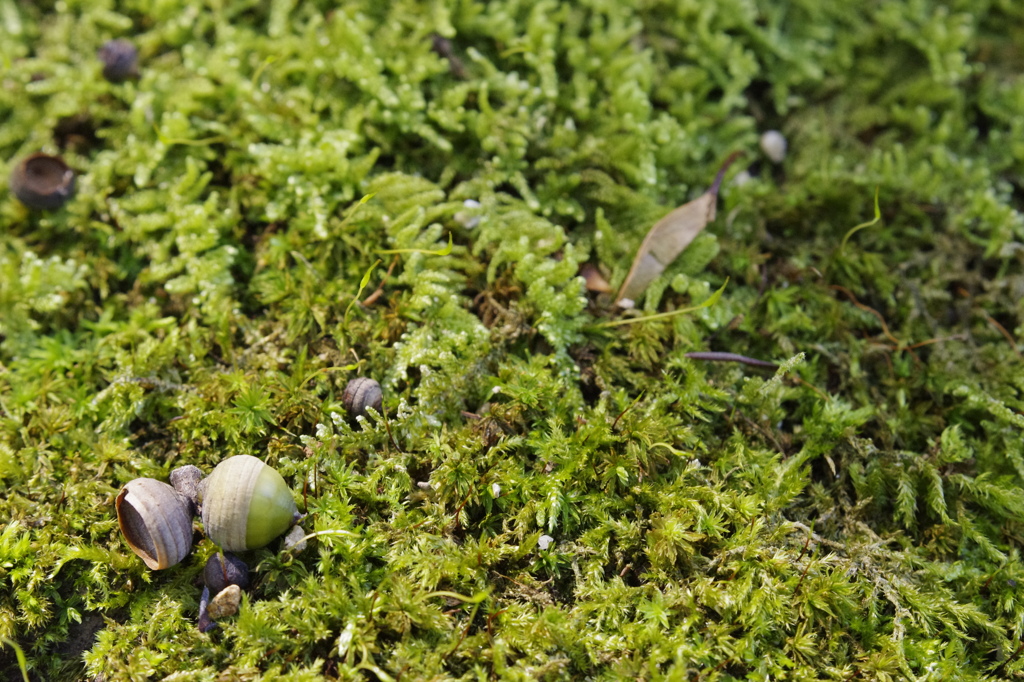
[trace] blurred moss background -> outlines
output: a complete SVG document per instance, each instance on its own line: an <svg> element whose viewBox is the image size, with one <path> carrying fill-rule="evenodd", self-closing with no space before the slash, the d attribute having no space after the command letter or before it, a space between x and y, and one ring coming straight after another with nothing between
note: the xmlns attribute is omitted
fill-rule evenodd
<svg viewBox="0 0 1024 682"><path fill-rule="evenodd" d="M13 643L25 651L31 680L423 679L924 680L1023 678L1024 384L1020 338L1024 330L1024 4L1010 0L867 2L776 0L397 2L271 0L0 0L0 638L4 678L20 679ZM207 635L196 630L201 565L215 549L196 529L196 550L179 566L152 573L128 550L117 529L112 500L125 481L193 463L207 471L231 453L253 453L277 467L292 487L309 531L323 531L302 554L271 547L245 556L257 575L240 615ZM747 152L728 172L716 220L627 314L586 288L579 269L589 263L618 287L644 234L664 213L704 192L722 161L735 149ZM58 212L28 211L5 188L15 162L36 150L61 154L79 174L77 195ZM344 383L359 374L382 382L385 416L350 423L339 402ZM96 51L110 38L129 38L140 50L140 78L115 85L103 79ZM728 282L721 300L698 312L611 327L604 322L690 307ZM780 371L686 357L710 349L780 363ZM776 165L757 146L761 134L782 130L790 153ZM872 216L877 188L882 219L849 235Z"/></svg>

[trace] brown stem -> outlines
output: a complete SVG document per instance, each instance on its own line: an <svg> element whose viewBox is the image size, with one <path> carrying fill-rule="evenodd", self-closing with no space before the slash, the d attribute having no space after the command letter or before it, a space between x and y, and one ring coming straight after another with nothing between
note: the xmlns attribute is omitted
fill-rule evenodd
<svg viewBox="0 0 1024 682"><path fill-rule="evenodd" d="M377 300L383 294L384 286L396 265L399 259L396 256L389 267L377 289L363 301L361 305L364 307L368 307L377 301Z"/></svg>
<svg viewBox="0 0 1024 682"><path fill-rule="evenodd" d="M720 167L713 183L708 192L713 195L717 195L721 184L724 178L725 173L735 160L744 154L743 150L738 150L731 153L726 159Z"/></svg>
<svg viewBox="0 0 1024 682"><path fill-rule="evenodd" d="M689 352L684 354L685 357L698 360L737 362L749 365L774 369L778 369L778 365L774 363L728 352L722 352L706 351L704 352Z"/></svg>

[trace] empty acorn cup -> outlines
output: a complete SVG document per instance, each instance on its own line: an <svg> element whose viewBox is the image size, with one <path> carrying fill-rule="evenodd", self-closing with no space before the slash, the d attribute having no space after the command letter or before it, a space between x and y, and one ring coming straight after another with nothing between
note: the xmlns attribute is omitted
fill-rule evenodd
<svg viewBox="0 0 1024 682"><path fill-rule="evenodd" d="M71 196L74 190L75 174L61 158L41 153L35 153L18 162L15 166L10 179L10 187L15 196L26 206L33 209L55 210L61 207Z"/></svg>
<svg viewBox="0 0 1024 682"><path fill-rule="evenodd" d="M151 569L158 570L177 564L190 552L192 540L192 520L187 501L168 484L149 478L140 478L128 482L117 496L115 503L119 526L129 546Z"/></svg>

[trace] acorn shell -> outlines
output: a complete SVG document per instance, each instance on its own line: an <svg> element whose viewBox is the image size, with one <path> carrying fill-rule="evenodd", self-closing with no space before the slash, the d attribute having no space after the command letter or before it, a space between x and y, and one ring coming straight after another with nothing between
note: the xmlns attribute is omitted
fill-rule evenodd
<svg viewBox="0 0 1024 682"><path fill-rule="evenodd" d="M73 194L75 181L75 174L61 158L41 153L35 153L23 159L15 165L10 178L10 190L23 204L32 209L55 210L61 207Z"/></svg>
<svg viewBox="0 0 1024 682"><path fill-rule="evenodd" d="M207 536L221 548L228 551L242 551L263 547L287 530L298 517L297 508L289 488L278 472L255 457L247 455L237 455L222 461L209 476L201 501L203 523Z"/></svg>
<svg viewBox="0 0 1024 682"><path fill-rule="evenodd" d="M342 402L348 412L354 417L367 416L367 408L371 407L380 414L382 406L382 392L379 382L367 377L357 377L348 382L342 394Z"/></svg>
<svg viewBox="0 0 1024 682"><path fill-rule="evenodd" d="M190 552L193 533L188 504L170 485L151 478L139 478L131 481L123 487L116 499L115 504L119 526L130 548L152 569L157 570L169 567L181 561Z"/></svg>

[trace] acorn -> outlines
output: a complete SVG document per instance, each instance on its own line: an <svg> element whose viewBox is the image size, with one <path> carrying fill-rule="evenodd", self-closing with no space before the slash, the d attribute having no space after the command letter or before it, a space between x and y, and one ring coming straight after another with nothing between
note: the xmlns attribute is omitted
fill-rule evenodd
<svg viewBox="0 0 1024 682"><path fill-rule="evenodd" d="M60 157L53 156L42 153L35 153L23 159L15 165L10 178L10 188L13 194L26 206L33 209L48 210L58 210L73 194L75 182L75 174Z"/></svg>
<svg viewBox="0 0 1024 682"><path fill-rule="evenodd" d="M249 570L245 562L236 556L227 552L218 552L211 555L204 568L203 575L204 583L210 590L212 594L217 594L230 585L236 585L245 590L249 587Z"/></svg>
<svg viewBox="0 0 1024 682"><path fill-rule="evenodd" d="M247 455L237 455L222 461L211 473L201 494L202 519L206 535L225 551L242 551L264 547L295 524L300 517L290 489L277 471L255 457Z"/></svg>
<svg viewBox="0 0 1024 682"><path fill-rule="evenodd" d="M234 602L236 613L241 591L249 587L249 571L247 565L236 556L226 552L218 552L210 557L205 566L203 573L204 585L200 599L198 627L201 632L208 632L216 627L215 620L229 614L225 608L225 601ZM211 601L211 594L215 595Z"/></svg>
<svg viewBox="0 0 1024 682"><path fill-rule="evenodd" d="M99 50L97 54L103 65L103 75L105 79L113 83L120 83L130 79L138 78L139 74L138 67L138 50L131 42L125 39L115 39L106 42Z"/></svg>
<svg viewBox="0 0 1024 682"><path fill-rule="evenodd" d="M139 478L131 481L122 488L115 501L115 505L119 526L129 546L151 569L158 570L173 566L182 560L190 552L193 533L188 504L170 485L151 478Z"/></svg>
<svg viewBox="0 0 1024 682"><path fill-rule="evenodd" d="M372 408L380 414L382 407L382 391L379 383L371 378L363 377L357 377L348 382L343 392L341 400L346 409L353 417L368 416L367 408Z"/></svg>

